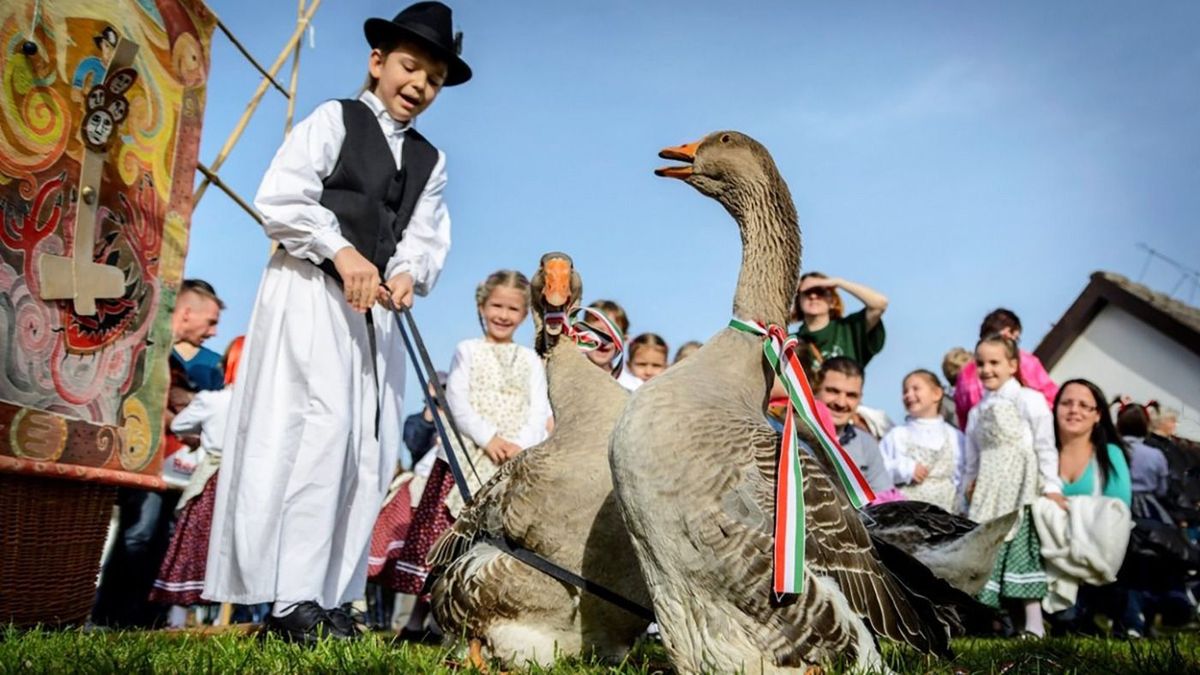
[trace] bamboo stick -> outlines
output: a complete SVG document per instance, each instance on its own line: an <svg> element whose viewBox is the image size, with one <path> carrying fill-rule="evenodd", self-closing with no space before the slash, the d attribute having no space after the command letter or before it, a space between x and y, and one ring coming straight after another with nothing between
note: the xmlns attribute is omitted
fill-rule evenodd
<svg viewBox="0 0 1200 675"><path fill-rule="evenodd" d="M208 167L201 163L197 163L197 168L205 177L206 183L211 183L223 191L237 204L260 224L264 223L263 216L231 188L214 172Z"/></svg>
<svg viewBox="0 0 1200 675"><path fill-rule="evenodd" d="M288 100L285 121L285 137L291 129L295 110L295 97L298 85L298 78L301 52L302 50L303 40L302 39L296 43L293 57L293 61L288 93ZM306 0L298 0L298 22L302 19L305 9Z"/></svg>
<svg viewBox="0 0 1200 675"><path fill-rule="evenodd" d="M210 172L218 171L235 144L239 140L268 86L268 82L264 78L259 86L231 134L227 139L223 147L209 167ZM302 37L304 31L322 0L313 0L311 4L291 37L287 42L276 60L268 70L273 75L277 74L298 40ZM211 181L206 177L193 193L193 209L199 202Z"/></svg>
<svg viewBox="0 0 1200 675"><path fill-rule="evenodd" d="M253 57L234 35L223 22L218 19L217 24L218 28L223 32L230 41L251 64L257 70L281 93L286 97L288 93Z"/></svg>

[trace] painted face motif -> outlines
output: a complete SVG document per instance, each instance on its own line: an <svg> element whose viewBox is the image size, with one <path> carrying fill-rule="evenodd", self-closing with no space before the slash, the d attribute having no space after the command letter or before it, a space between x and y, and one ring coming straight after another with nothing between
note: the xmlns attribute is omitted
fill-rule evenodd
<svg viewBox="0 0 1200 675"><path fill-rule="evenodd" d="M119 122L125 118L128 112L128 105L126 101L122 99L117 99L108 105L107 110L116 122Z"/></svg>
<svg viewBox="0 0 1200 675"><path fill-rule="evenodd" d="M102 87L96 86L89 92L87 100L87 105L90 110L98 109L103 107L106 99L106 92Z"/></svg>
<svg viewBox="0 0 1200 675"><path fill-rule="evenodd" d="M85 137L89 144L95 146L103 146L107 144L114 128L114 123L112 117L107 111L102 110L98 110L91 113L88 117L84 127Z"/></svg>
<svg viewBox="0 0 1200 675"><path fill-rule="evenodd" d="M132 85L136 79L136 71L129 69L124 69L114 74L106 87L112 92L118 94L124 94Z"/></svg>

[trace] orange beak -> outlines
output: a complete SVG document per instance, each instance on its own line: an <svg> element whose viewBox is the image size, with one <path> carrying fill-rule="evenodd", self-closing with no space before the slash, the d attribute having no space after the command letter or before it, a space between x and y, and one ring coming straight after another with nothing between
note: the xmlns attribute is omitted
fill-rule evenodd
<svg viewBox="0 0 1200 675"><path fill-rule="evenodd" d="M542 295L547 305L558 307L565 307L570 300L570 285L572 264L570 260L563 258L551 258L543 264L544 280Z"/></svg>
<svg viewBox="0 0 1200 675"><path fill-rule="evenodd" d="M661 177L669 177L683 179L690 177L693 173L692 163L694 163L696 154L701 141L664 149L658 154L661 159L676 160L687 164L683 166L672 166L656 169L655 174Z"/></svg>

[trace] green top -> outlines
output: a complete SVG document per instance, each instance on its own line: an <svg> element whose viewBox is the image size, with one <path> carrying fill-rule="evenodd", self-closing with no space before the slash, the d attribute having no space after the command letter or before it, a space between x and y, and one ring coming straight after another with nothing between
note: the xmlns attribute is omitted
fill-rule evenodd
<svg viewBox="0 0 1200 675"><path fill-rule="evenodd" d="M1108 456L1113 468L1113 473L1105 478L1102 495L1119 499L1129 506L1131 499L1131 480L1128 464L1120 447L1110 443L1107 447ZM1092 459L1078 479L1072 482L1067 482L1064 477L1063 495L1067 497L1076 496L1089 496L1093 494L1093 473L1099 469L1099 463Z"/></svg>
<svg viewBox="0 0 1200 675"><path fill-rule="evenodd" d="M869 331L866 324L866 308L839 319L831 319L827 325L818 331L811 332L802 324L796 332L797 337L804 339L815 345L820 352L823 360L838 356L843 356L853 359L864 368L871 359L883 349L886 335L882 319Z"/></svg>

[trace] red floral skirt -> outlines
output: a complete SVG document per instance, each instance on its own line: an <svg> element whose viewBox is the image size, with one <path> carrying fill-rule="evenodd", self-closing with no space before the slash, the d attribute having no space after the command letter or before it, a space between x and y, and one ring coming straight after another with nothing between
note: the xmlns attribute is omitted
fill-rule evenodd
<svg viewBox="0 0 1200 675"><path fill-rule="evenodd" d="M183 508L177 519L173 536L149 597L154 602L184 606L208 602L200 598L204 585L209 540L216 498L217 476L215 472L209 479L201 493Z"/></svg>
<svg viewBox="0 0 1200 675"><path fill-rule="evenodd" d="M422 593L426 577L430 571L426 563L426 556L442 533L449 529L455 520L443 502L454 485L454 480L448 464L440 460L435 463L427 481L421 498L397 555L381 573L379 582L387 587L402 593L417 595Z"/></svg>
<svg viewBox="0 0 1200 675"><path fill-rule="evenodd" d="M413 519L414 511L411 501L411 480L407 480L398 489L395 495L381 510L373 530L369 556L368 577L370 581L385 586L390 586L389 578L405 541Z"/></svg>

